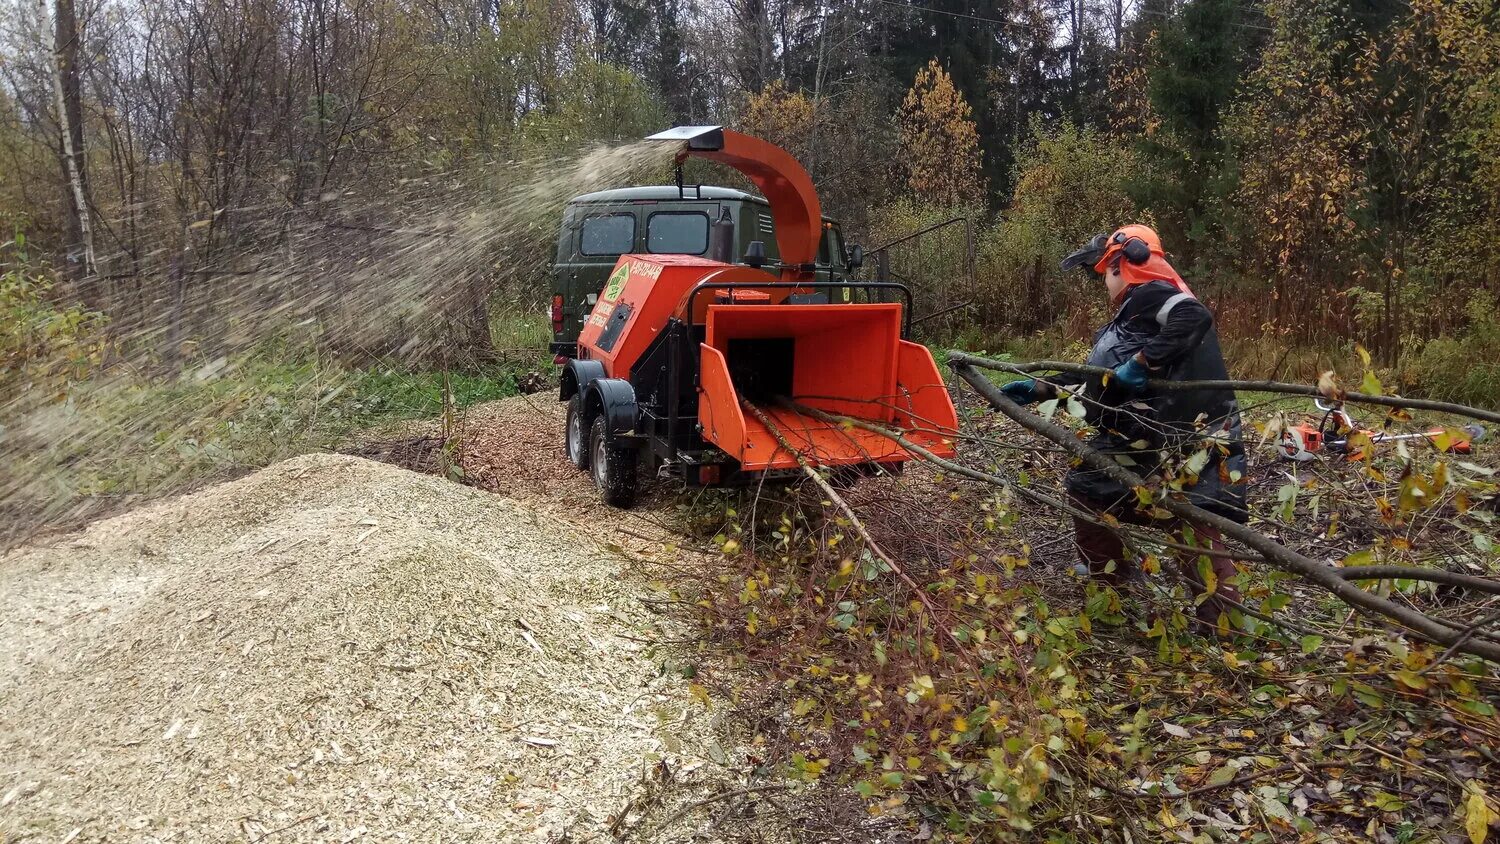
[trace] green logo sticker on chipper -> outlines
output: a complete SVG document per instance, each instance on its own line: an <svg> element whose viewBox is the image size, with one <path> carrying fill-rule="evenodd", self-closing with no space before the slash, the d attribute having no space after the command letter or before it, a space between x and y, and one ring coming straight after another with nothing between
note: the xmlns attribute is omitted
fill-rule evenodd
<svg viewBox="0 0 1500 844"><path fill-rule="evenodd" d="M611 301L617 299L630 275L629 265L621 264L609 277L603 296L604 300Z"/></svg>

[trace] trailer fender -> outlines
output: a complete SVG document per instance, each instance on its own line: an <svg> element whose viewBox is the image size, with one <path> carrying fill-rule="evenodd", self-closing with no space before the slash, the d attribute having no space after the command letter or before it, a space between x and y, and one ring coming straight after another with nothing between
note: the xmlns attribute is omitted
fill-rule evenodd
<svg viewBox="0 0 1500 844"><path fill-rule="evenodd" d="M627 380L601 377L590 382L586 389L584 401L584 418L591 421L600 414L604 414L608 432L612 438L635 432L637 417L637 404L633 386Z"/></svg>
<svg viewBox="0 0 1500 844"><path fill-rule="evenodd" d="M606 376L602 361L575 359L568 362L561 373L559 401L567 401L576 394L586 392L592 382Z"/></svg>

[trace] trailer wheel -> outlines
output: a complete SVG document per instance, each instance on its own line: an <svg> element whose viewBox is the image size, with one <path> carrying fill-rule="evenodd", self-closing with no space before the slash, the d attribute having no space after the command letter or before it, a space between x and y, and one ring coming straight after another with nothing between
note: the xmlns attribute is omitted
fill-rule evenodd
<svg viewBox="0 0 1500 844"><path fill-rule="evenodd" d="M638 475L637 470L638 452L632 448L624 448L610 444L605 416L601 414L593 420L590 432L590 454L592 477L606 504L627 510L636 500Z"/></svg>
<svg viewBox="0 0 1500 844"><path fill-rule="evenodd" d="M590 465L589 431L583 413L582 394L576 394L568 401L565 431L566 450L569 461L579 470L587 470Z"/></svg>

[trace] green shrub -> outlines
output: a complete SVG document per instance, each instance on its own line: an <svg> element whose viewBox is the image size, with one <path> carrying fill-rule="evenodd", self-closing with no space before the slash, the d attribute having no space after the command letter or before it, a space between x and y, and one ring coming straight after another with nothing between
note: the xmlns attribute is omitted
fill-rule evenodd
<svg viewBox="0 0 1500 844"><path fill-rule="evenodd" d="M558 83L558 95L546 107L528 114L522 125L522 136L527 144L542 154L555 154L558 148L598 139L637 139L656 131L669 122L660 100L639 77L627 69L603 62L585 60L577 63Z"/></svg>
<svg viewBox="0 0 1500 844"><path fill-rule="evenodd" d="M550 322L541 303L529 307L516 304L498 304L491 307L489 317L493 345L503 358L509 359L518 357L539 366L550 365L552 357L546 351L553 336Z"/></svg>
<svg viewBox="0 0 1500 844"><path fill-rule="evenodd" d="M27 251L25 235L18 231L11 240L0 245L0 395L8 394L16 385L81 377L100 361L104 347L103 316L77 305L60 305L51 298L56 276L46 264L32 260Z"/></svg>
<svg viewBox="0 0 1500 844"><path fill-rule="evenodd" d="M384 369L361 374L353 380L351 391L358 401L361 414L373 422L377 418L419 418L436 416L442 412L443 376L441 372L408 372L390 369ZM455 406L460 409L479 403L508 397L516 394L516 372L508 368L499 367L475 373L452 373L449 377L449 385Z"/></svg>
<svg viewBox="0 0 1500 844"><path fill-rule="evenodd" d="M1065 124L1053 131L1034 121L1031 139L1018 157L1015 198L1000 223L984 237L978 256L983 321L989 325L1006 325L1028 334L1064 321L1063 330L1071 340L1096 326L1106 303L1102 288L1081 271L1062 273L1058 265L1061 259L1095 234L1149 218L1140 214L1125 192L1124 179L1135 169L1133 152L1121 142L1094 131Z"/></svg>
<svg viewBox="0 0 1500 844"><path fill-rule="evenodd" d="M1500 408L1500 320L1496 317L1495 304L1487 295L1481 294L1470 301L1467 309L1470 321L1465 330L1455 337L1441 337L1427 342L1407 369L1403 379L1413 384L1417 392L1426 397L1488 408Z"/></svg>

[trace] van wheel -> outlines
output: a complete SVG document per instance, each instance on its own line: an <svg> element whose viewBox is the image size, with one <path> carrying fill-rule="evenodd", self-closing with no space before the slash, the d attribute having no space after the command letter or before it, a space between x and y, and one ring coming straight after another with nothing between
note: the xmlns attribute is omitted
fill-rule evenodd
<svg viewBox="0 0 1500 844"><path fill-rule="evenodd" d="M626 509L632 506L636 500L638 477L637 469L638 453L634 448L617 446L610 443L605 415L601 413L593 421L590 433L590 454L592 477L605 503L611 506Z"/></svg>
<svg viewBox="0 0 1500 844"><path fill-rule="evenodd" d="M590 463L590 452L588 440L588 429L583 415L582 394L576 394L568 401L565 431L566 448L568 460L579 470L588 470Z"/></svg>

